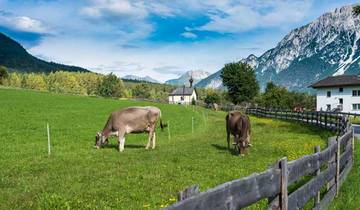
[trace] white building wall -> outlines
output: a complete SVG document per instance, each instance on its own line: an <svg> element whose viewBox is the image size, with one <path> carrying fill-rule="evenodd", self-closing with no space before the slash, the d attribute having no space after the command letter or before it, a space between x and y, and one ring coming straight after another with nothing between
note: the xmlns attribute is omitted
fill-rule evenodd
<svg viewBox="0 0 360 210"><path fill-rule="evenodd" d="M177 103L186 104L191 104L192 100L192 98L194 98L196 102L197 98L197 96L195 91L193 91L192 95L186 95L184 96L184 100L181 100L182 95L169 96L169 103L172 104L179 104Z"/></svg>
<svg viewBox="0 0 360 210"><path fill-rule="evenodd" d="M316 105L317 103L317 111L321 111L319 110L326 111L327 109L327 105L330 104L332 109L336 108L340 104L338 99L342 98L343 100L343 108L342 112L360 113L360 110L353 110L353 104L360 104L360 96L353 96L352 94L353 90L360 90L360 86L355 86L353 87L343 87L343 92L339 92L339 87L323 88L318 88L317 91L317 100ZM331 90L331 97L327 97L327 92Z"/></svg>

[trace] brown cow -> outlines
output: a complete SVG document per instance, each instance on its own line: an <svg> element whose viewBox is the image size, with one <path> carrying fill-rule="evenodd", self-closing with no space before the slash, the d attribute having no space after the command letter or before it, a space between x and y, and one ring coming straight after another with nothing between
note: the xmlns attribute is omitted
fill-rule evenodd
<svg viewBox="0 0 360 210"><path fill-rule="evenodd" d="M226 119L227 141L228 145L228 149L230 149L230 135L231 133L234 137L235 143L234 142L235 148L239 153L243 157L246 150L246 147L251 146L250 143L251 126L249 117L237 111L232 111L227 114Z"/></svg>
<svg viewBox="0 0 360 210"><path fill-rule="evenodd" d="M148 132L149 134L148 142L146 148L147 149L151 146L153 150L155 147L155 142L156 138L155 131L157 120L160 119L160 125L163 130L164 126L161 119L161 110L156 107L148 106L146 107L130 107L117 111L113 112L110 116L103 130L96 135L95 147L99 149L102 145L108 142L108 136L114 135L118 137L119 144L118 148L121 153L124 149L125 139L125 135L129 133L139 133Z"/></svg>

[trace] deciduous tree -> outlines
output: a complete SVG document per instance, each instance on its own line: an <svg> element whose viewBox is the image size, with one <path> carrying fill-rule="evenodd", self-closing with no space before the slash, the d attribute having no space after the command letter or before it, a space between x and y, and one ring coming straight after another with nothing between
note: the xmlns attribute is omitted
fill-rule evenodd
<svg viewBox="0 0 360 210"><path fill-rule="evenodd" d="M110 73L109 75L105 76L99 86L98 91L99 95L103 96L104 97L123 97L125 88L123 83L121 79L120 79L116 76L114 74Z"/></svg>
<svg viewBox="0 0 360 210"><path fill-rule="evenodd" d="M252 100L259 92L259 85L256 79L255 73L252 67L246 63L239 62L237 63L232 63L226 64L221 73L221 77L223 81L223 84L227 87L229 96L234 104L238 104L242 102L248 102Z"/></svg>

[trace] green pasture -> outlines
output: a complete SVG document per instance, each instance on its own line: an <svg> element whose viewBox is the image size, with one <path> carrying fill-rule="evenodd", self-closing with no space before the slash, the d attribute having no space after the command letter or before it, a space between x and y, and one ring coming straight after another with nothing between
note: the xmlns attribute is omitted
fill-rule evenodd
<svg viewBox="0 0 360 210"><path fill-rule="evenodd" d="M144 102L64 95L24 90L0 89L0 209L158 209L175 202L177 192L193 184L200 184L202 191L228 181L250 175L255 172L261 172L280 158L286 156L291 160L313 152L314 146L319 145L324 148L331 133L301 124L276 120L252 117L252 142L253 146L245 157L239 157L228 151L227 146L224 119L226 113L176 105L159 104ZM145 150L147 134L131 134L126 137L125 150L122 154L117 151L117 142L115 138L110 139L110 145L100 150L93 149L96 132L102 129L110 113L115 110L134 105L153 105L161 108L164 122L169 121L171 139L168 139L168 130L161 131L157 128L157 147L153 150ZM355 199L351 183L347 181L334 205L341 208L344 201L342 195ZM46 122L51 126L52 155L48 157L47 148ZM356 168L350 175L349 179L360 185L357 179L359 172ZM261 201L249 208L262 210L266 201ZM192 118L194 118L194 133L192 133Z"/></svg>

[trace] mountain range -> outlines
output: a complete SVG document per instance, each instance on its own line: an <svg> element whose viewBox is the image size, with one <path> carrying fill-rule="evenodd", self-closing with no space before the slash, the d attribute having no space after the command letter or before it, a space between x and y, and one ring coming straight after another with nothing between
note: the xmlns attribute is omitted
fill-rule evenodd
<svg viewBox="0 0 360 210"><path fill-rule="evenodd" d="M134 75L127 75L121 78L127 80L143 81L153 83L160 83L160 82L156 80L149 76L142 77Z"/></svg>
<svg viewBox="0 0 360 210"><path fill-rule="evenodd" d="M178 86L184 85L188 86L190 77L194 78L193 79L193 84L195 85L200 81L205 78L207 78L210 74L211 73L201 70L196 70L192 71L188 71L181 75L179 78L175 79L168 80L164 83L167 84Z"/></svg>
<svg viewBox="0 0 360 210"><path fill-rule="evenodd" d="M48 72L61 70L66 71L73 71L71 72L78 71L85 72L89 70L79 67L60 64L52 62L48 62L35 57L28 53L19 43L0 32L0 66L4 66L10 69L10 70L14 70L22 72Z"/></svg>
<svg viewBox="0 0 360 210"><path fill-rule="evenodd" d="M345 6L334 11L324 14L312 22L306 25L293 30L280 41L277 45L260 56L251 55L241 61L247 63L253 67L261 87L264 88L267 82L272 81L276 84L286 87L291 90L304 91L311 84L316 81L332 75L352 74L356 74L360 73L360 17L353 15L353 6ZM222 88L222 82L220 75L221 71L218 71L199 82L196 86L201 87Z"/></svg>

